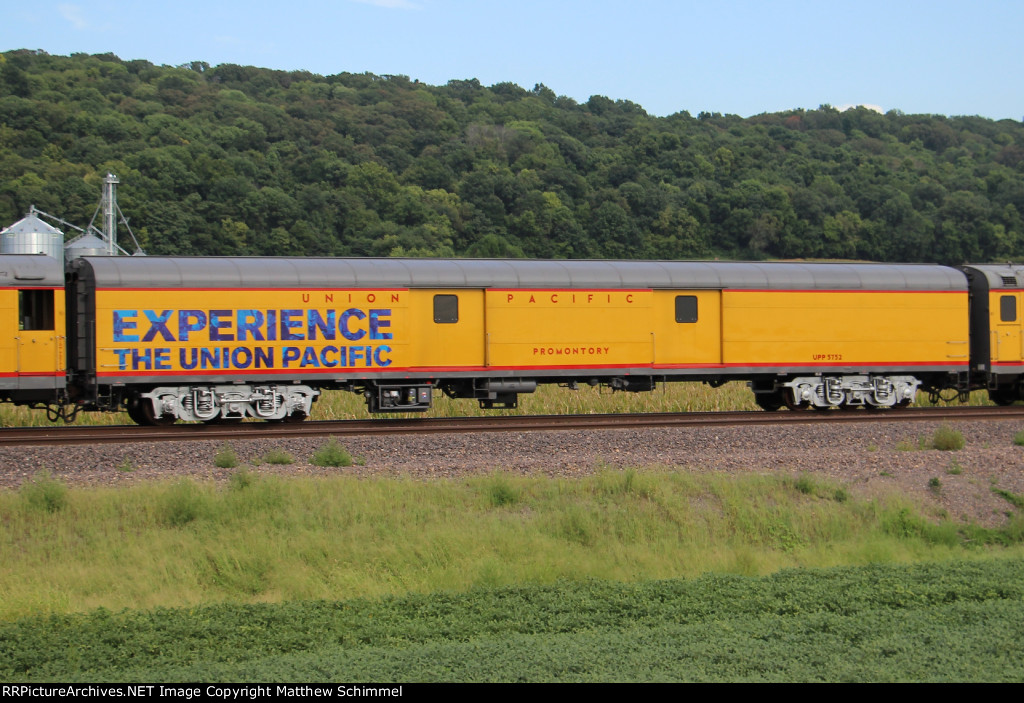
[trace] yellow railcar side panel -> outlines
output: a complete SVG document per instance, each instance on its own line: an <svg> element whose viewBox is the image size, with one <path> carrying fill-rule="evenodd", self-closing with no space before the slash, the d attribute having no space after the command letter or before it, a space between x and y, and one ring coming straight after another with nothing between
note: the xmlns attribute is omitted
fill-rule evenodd
<svg viewBox="0 0 1024 703"><path fill-rule="evenodd" d="M967 293L724 291L436 289L322 290L220 290L102 289L97 292L96 336L98 372L101 376L296 374L341 378L371 372L491 368L524 369L538 368L751 365L959 364L968 362ZM436 295L458 296L458 322L435 322L433 305ZM698 322L680 323L675 321L675 298L681 294L697 298ZM17 304L16 291L0 294L0 312L16 321L16 311L2 312ZM17 363L14 345L0 348L0 373ZM63 329L63 291L55 298L59 329Z"/></svg>
<svg viewBox="0 0 1024 703"><path fill-rule="evenodd" d="M18 305L18 289L3 288L0 292L0 376L13 376L17 371L17 359L16 338L19 330L18 319L19 312Z"/></svg>
<svg viewBox="0 0 1024 703"><path fill-rule="evenodd" d="M991 338L991 357L993 361L1004 364L1018 362L1024 360L1022 325L1024 321L1021 310L1022 294L1018 291L997 290L990 293L989 309L990 313L989 327ZM1013 298L1013 319L1003 320L1002 302L1003 298Z"/></svg>
<svg viewBox="0 0 1024 703"><path fill-rule="evenodd" d="M721 343L722 339L721 318L721 290L659 290L654 292L654 308L653 321L655 352L655 364L661 366L688 365L720 365L722 358ZM697 322L677 322L674 316L677 296L691 296L697 299Z"/></svg>
<svg viewBox="0 0 1024 703"><path fill-rule="evenodd" d="M841 365L901 363L930 364L966 364L968 360L968 298L966 293L896 292L746 291L723 291L723 359L726 364L789 365L818 364Z"/></svg>
<svg viewBox="0 0 1024 703"><path fill-rule="evenodd" d="M66 298L64 289L56 289L54 295L54 302L55 308L54 312L55 322L55 372L60 375L65 375L67 367L67 351L66 346L67 342L66 307Z"/></svg>
<svg viewBox="0 0 1024 703"><path fill-rule="evenodd" d="M413 369L456 369L468 367L480 368L484 363L484 292L479 289L414 289L409 292L410 339L414 341L409 364ZM458 300L458 322L434 322L434 298L439 295L456 296Z"/></svg>
<svg viewBox="0 0 1024 703"><path fill-rule="evenodd" d="M630 366L647 365L653 363L653 339L651 321L653 292L649 290L530 290L488 289L486 293L486 324L487 366L499 368Z"/></svg>
<svg viewBox="0 0 1024 703"><path fill-rule="evenodd" d="M97 291L96 320L97 371L100 376L143 375L305 374L341 377L367 371L376 372L400 369L409 366L412 343L408 310L409 291L404 289L354 290L283 290L261 289L237 290L104 289Z"/></svg>

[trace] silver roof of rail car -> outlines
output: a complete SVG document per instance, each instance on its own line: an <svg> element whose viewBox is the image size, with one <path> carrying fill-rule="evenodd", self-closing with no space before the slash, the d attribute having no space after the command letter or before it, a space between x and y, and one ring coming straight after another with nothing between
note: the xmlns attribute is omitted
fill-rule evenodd
<svg viewBox="0 0 1024 703"><path fill-rule="evenodd" d="M133 257L84 257L72 265L94 280L99 287L116 288L218 287L229 288L385 288L390 287L489 288L617 288L835 290L925 290L950 291L967 290L966 277L956 269L934 265L819 263L761 263L658 261L422 259L374 258L348 259L307 258Z"/></svg>
<svg viewBox="0 0 1024 703"><path fill-rule="evenodd" d="M987 285L988 289L1004 289L1008 288L1017 289L1024 287L1024 265L1010 264L986 264L982 265L970 265L961 267L972 276L979 276Z"/></svg>
<svg viewBox="0 0 1024 703"><path fill-rule="evenodd" d="M12 254L8 255L0 255L0 287L57 287L64 288L64 274L62 262L50 256L38 254Z"/></svg>

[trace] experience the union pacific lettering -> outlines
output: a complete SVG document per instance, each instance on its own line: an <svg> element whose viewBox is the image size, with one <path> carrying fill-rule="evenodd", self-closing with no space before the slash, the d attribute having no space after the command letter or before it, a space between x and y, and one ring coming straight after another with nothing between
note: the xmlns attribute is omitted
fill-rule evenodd
<svg viewBox="0 0 1024 703"><path fill-rule="evenodd" d="M392 332L383 330L391 326L391 309L370 309L350 308L340 312L336 310L296 309L197 310L193 309L167 310L112 310L113 339L115 343L128 342L175 341L266 341L335 340L339 332L345 340L358 341L369 335L370 340L387 340L392 338ZM138 335L145 328L145 334Z"/></svg>
<svg viewBox="0 0 1024 703"><path fill-rule="evenodd" d="M391 308L354 308L332 309L117 309L110 311L112 342L120 346L107 350L115 354L118 370L203 370L301 368L388 367L392 362L390 345L375 343L393 340ZM300 342L320 342L304 346L288 344L258 344L262 342ZM176 345L155 347L150 343L172 343Z"/></svg>

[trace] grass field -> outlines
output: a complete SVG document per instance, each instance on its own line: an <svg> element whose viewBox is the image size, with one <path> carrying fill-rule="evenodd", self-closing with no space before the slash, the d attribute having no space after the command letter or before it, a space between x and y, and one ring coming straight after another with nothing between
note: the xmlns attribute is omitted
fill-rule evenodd
<svg viewBox="0 0 1024 703"><path fill-rule="evenodd" d="M788 570L765 577L722 575L625 583L586 580L540 585L476 588L466 592L336 601L308 601L274 605L223 605L34 618L0 625L0 678L6 682L160 682L241 681L277 682L556 681L1021 681L1024 677L1024 560L1020 559Z"/></svg>
<svg viewBox="0 0 1024 703"><path fill-rule="evenodd" d="M238 470L227 483L176 482L119 488L70 488L45 475L0 495L0 679L9 682L331 681L1018 681L1024 678L1024 496L1003 494L1011 521L999 530L935 519L897 493L862 500L842 485L809 476L707 475L654 467L614 470L575 480L495 474L470 479L426 482L399 479L279 478ZM643 395L547 390L524 398L519 413L754 409L749 390L734 384L720 390L686 384ZM362 417L361 399L349 394L328 394L317 407L317 417ZM470 414L473 403L441 401L434 413ZM38 413L17 422L39 422Z"/></svg>
<svg viewBox="0 0 1024 703"><path fill-rule="evenodd" d="M470 479L426 482L396 479L262 477L240 470L225 486L185 481L120 488L68 488L44 476L14 492L0 493L0 564L0 619L90 610L188 606L214 602L275 602L302 599L345 599L588 578L621 581L699 576L706 572L762 575L784 568L946 560L1003 553L1024 558L1024 520L1008 497L1006 511L1019 514L1001 531L927 519L896 493L873 500L853 499L844 487L811 477L697 475L680 471L631 469L575 479L494 475Z"/></svg>

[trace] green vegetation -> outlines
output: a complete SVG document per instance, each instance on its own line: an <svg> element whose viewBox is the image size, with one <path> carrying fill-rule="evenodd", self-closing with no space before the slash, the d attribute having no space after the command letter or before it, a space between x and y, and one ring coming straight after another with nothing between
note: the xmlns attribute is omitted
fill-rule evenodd
<svg viewBox="0 0 1024 703"><path fill-rule="evenodd" d="M935 431L930 439L924 436L920 436L915 440L900 440L894 448L898 451L924 451L928 450L955 451L961 450L965 445L965 441L961 432L948 426L941 426ZM959 467L954 459L953 466ZM948 473L960 473L957 471L951 471Z"/></svg>
<svg viewBox="0 0 1024 703"><path fill-rule="evenodd" d="M219 468L236 468L239 464L239 459L235 450L231 445L225 443L218 451L214 459L214 464Z"/></svg>
<svg viewBox="0 0 1024 703"><path fill-rule="evenodd" d="M965 442L962 434L960 431L947 426L942 426L935 431L932 440L931 445L934 449L944 451L957 451L963 449Z"/></svg>
<svg viewBox="0 0 1024 703"><path fill-rule="evenodd" d="M1024 446L1024 431L1020 431L1015 434L1013 442L1017 446Z"/></svg>
<svg viewBox="0 0 1024 703"><path fill-rule="evenodd" d="M155 516L153 524L157 526L175 528L184 526L202 517L207 517L211 515L214 509L205 492L201 490L199 485L189 479L182 479L172 484L159 494L153 504Z"/></svg>
<svg viewBox="0 0 1024 703"><path fill-rule="evenodd" d="M818 477L700 475L685 472L608 469L589 477L570 480L498 474L458 481L424 482L343 477L287 480L240 470L221 486L188 480L117 488L68 488L44 476L17 492L0 492L4 529L0 533L0 620L32 615L130 607L181 606L223 601L252 602L372 597L574 579L632 580L699 576L704 573L767 574L787 567L930 561L1001 554L1024 556L1024 519L1016 512L1003 528L988 530L926 515L896 494L865 500L841 486Z"/></svg>
<svg viewBox="0 0 1024 703"><path fill-rule="evenodd" d="M516 487L512 483L507 477L497 474L487 479L486 493L492 506L499 507L514 505L519 502L521 495L521 491Z"/></svg>
<svg viewBox="0 0 1024 703"><path fill-rule="evenodd" d="M263 460L267 463L277 465L286 465L293 464L295 461L294 457L286 451L278 449L272 449L264 455Z"/></svg>
<svg viewBox="0 0 1024 703"><path fill-rule="evenodd" d="M404 76L342 73L328 76L198 61L174 68L105 54L60 56L18 49L0 54L0 224L11 224L32 205L84 225L93 214L102 176L110 170L123 180L119 198L147 250L153 254L498 256L554 258L823 258L950 262L1020 259L1024 253L1024 126L1020 121L875 112L862 108L841 112L829 106L744 117L705 112L654 118L633 102L594 96L580 104L540 84L527 89L508 82L486 87L473 78L432 87Z"/></svg>
<svg viewBox="0 0 1024 703"><path fill-rule="evenodd" d="M815 493L817 489L817 484L813 477L806 474L799 477L794 483L794 487L800 492L806 495L811 495Z"/></svg>
<svg viewBox="0 0 1024 703"><path fill-rule="evenodd" d="M354 599L113 612L102 610L83 615L40 617L0 624L0 678L6 682L77 681L179 682L240 680L285 681L1019 681L1024 678L1024 641L1019 634L1024 617L1024 558L966 562L787 570L765 577L706 575L693 579L621 583L590 581L477 588L464 593L413 594L379 600Z"/></svg>
<svg viewBox="0 0 1024 703"><path fill-rule="evenodd" d="M924 437L918 437L917 440L901 440L896 444L895 449L897 451L922 451L929 448L927 441Z"/></svg>
<svg viewBox="0 0 1024 703"><path fill-rule="evenodd" d="M310 461L313 465L323 467L345 467L350 466L354 463L351 454L342 446L335 437L331 437L326 444L322 445L313 455Z"/></svg>
<svg viewBox="0 0 1024 703"><path fill-rule="evenodd" d="M1024 511L1024 496L1012 493L1012 492L992 486L992 491L1009 502L1018 510Z"/></svg>
<svg viewBox="0 0 1024 703"><path fill-rule="evenodd" d="M47 470L36 474L31 481L21 484L20 494L29 510L55 513L65 508L68 502L68 488L61 482L53 477Z"/></svg>
<svg viewBox="0 0 1024 703"><path fill-rule="evenodd" d="M793 486L797 491L806 495L834 501L838 503L842 503L849 500L850 496L846 489L841 486L835 486L830 482L821 482L817 480L812 476L804 474L794 481Z"/></svg>
<svg viewBox="0 0 1024 703"><path fill-rule="evenodd" d="M184 480L119 488L70 488L42 473L16 491L0 492L0 677L5 681L385 680L404 681L622 680L881 681L1018 680L1024 675L1020 625L1024 615L1024 497L992 486L1007 502L1008 522L997 530L928 515L896 494L859 498L844 486L816 476L709 475L663 470L607 467L583 479L556 479L499 473L456 481L335 478L285 480L240 469L220 485ZM334 440L320 450L336 456L344 451Z"/></svg>
<svg viewBox="0 0 1024 703"><path fill-rule="evenodd" d="M253 486L256 481L255 475L247 469L243 468L229 476L229 485L232 491L243 491Z"/></svg>

